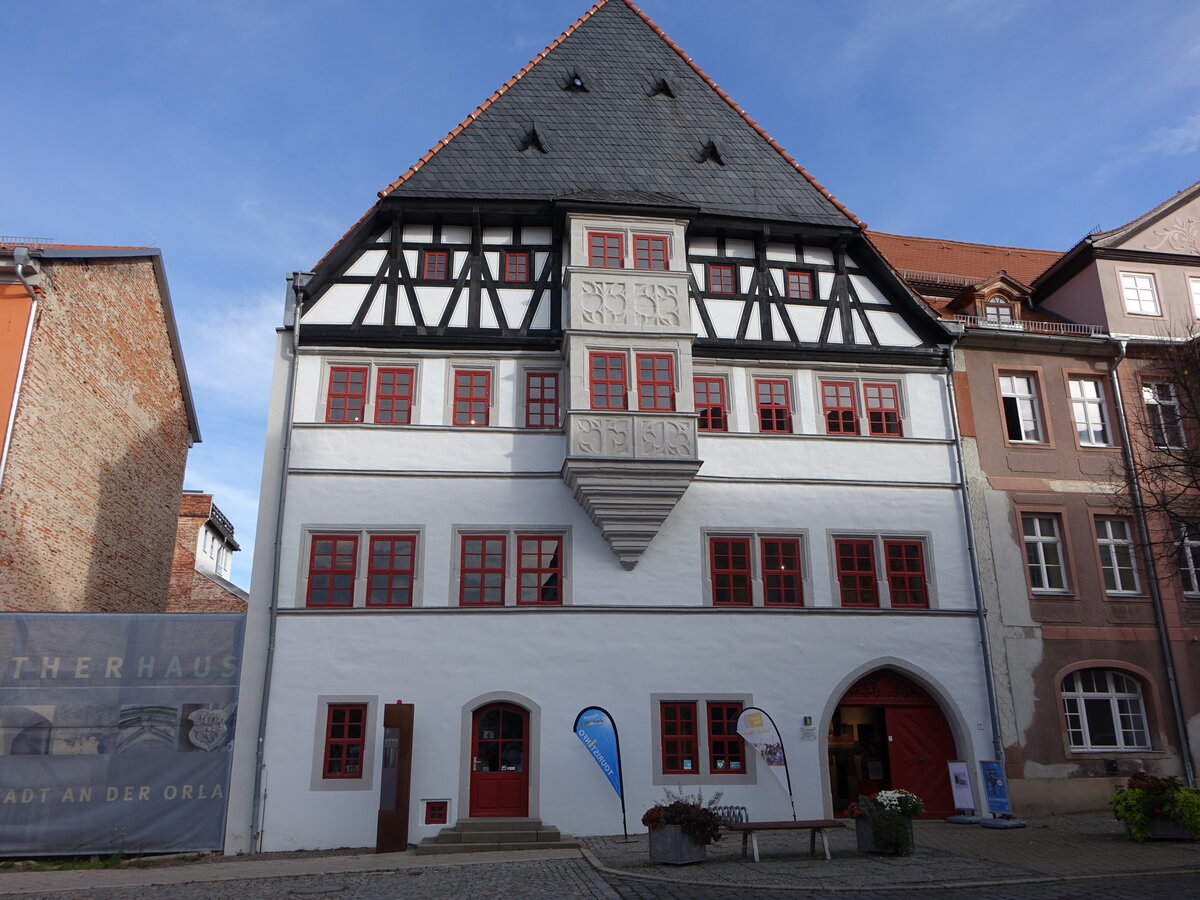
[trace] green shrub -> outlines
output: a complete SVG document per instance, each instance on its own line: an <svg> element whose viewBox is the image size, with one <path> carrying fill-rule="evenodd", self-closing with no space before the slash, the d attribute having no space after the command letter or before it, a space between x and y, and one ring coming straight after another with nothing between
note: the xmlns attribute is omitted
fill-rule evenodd
<svg viewBox="0 0 1200 900"><path fill-rule="evenodd" d="M1188 787L1174 777L1151 776L1145 773L1134 773L1124 787L1118 789L1110 801L1115 817L1126 824L1132 837L1139 842L1151 839L1151 821L1171 822L1182 825L1196 840L1200 840L1200 790Z"/></svg>

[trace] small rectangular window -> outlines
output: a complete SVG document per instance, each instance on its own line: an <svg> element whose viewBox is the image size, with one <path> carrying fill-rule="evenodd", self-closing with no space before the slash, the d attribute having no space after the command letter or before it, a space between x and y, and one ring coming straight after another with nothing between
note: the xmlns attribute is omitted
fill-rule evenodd
<svg viewBox="0 0 1200 900"><path fill-rule="evenodd" d="M412 606L416 551L416 535L372 535L370 539L366 606Z"/></svg>
<svg viewBox="0 0 1200 900"><path fill-rule="evenodd" d="M555 372L526 372L526 383L525 426L531 428L553 428L558 426L559 418L559 374Z"/></svg>
<svg viewBox="0 0 1200 900"><path fill-rule="evenodd" d="M623 234L617 233L588 232L588 265L595 267L623 267Z"/></svg>
<svg viewBox="0 0 1200 900"><path fill-rule="evenodd" d="M759 422L759 430L763 433L792 433L792 423L789 386L787 380L777 379L756 379L754 383Z"/></svg>
<svg viewBox="0 0 1200 900"><path fill-rule="evenodd" d="M1146 421L1151 439L1156 447L1161 449L1185 447L1181 415L1174 384L1167 382L1150 382L1143 385L1142 391L1146 415Z"/></svg>
<svg viewBox="0 0 1200 900"><path fill-rule="evenodd" d="M1191 522L1179 527L1177 535L1180 557L1179 562L1184 591L1189 594L1200 593L1200 523Z"/></svg>
<svg viewBox="0 0 1200 900"><path fill-rule="evenodd" d="M732 294L736 293L734 268L730 265L708 264L708 289L711 294Z"/></svg>
<svg viewBox="0 0 1200 900"><path fill-rule="evenodd" d="M675 409L674 394L673 365L671 355L647 354L638 354L636 358L638 385L638 406L639 410L668 411Z"/></svg>
<svg viewBox="0 0 1200 900"><path fill-rule="evenodd" d="M750 541L745 538L710 538L710 568L712 583L712 601L714 606L752 606Z"/></svg>
<svg viewBox="0 0 1200 900"><path fill-rule="evenodd" d="M1111 593L1136 593L1139 589L1139 585L1134 556L1134 542L1128 520L1122 518L1098 517L1095 522L1098 546L1106 592Z"/></svg>
<svg viewBox="0 0 1200 900"><path fill-rule="evenodd" d="M425 811L424 824L431 825L448 824L448 810L449 802L445 800L431 800L425 802Z"/></svg>
<svg viewBox="0 0 1200 900"><path fill-rule="evenodd" d="M874 539L840 539L835 541L836 566L840 592L840 602L843 607L879 607L879 602L875 563Z"/></svg>
<svg viewBox="0 0 1200 900"><path fill-rule="evenodd" d="M562 558L563 538L559 536L531 535L517 535L518 562L517 567L518 589L517 604L522 605L562 605Z"/></svg>
<svg viewBox="0 0 1200 900"><path fill-rule="evenodd" d="M822 405L827 434L859 434L858 415L856 403L856 385L852 382L841 382L823 381L821 385Z"/></svg>
<svg viewBox="0 0 1200 900"><path fill-rule="evenodd" d="M1000 375L999 382L1007 439L1013 443L1045 443L1041 420L1039 399L1034 378L1028 375L1013 375Z"/></svg>
<svg viewBox="0 0 1200 900"><path fill-rule="evenodd" d="M661 726L661 750L662 770L664 774L693 774L698 772L697 759L697 703L693 702L664 702L660 704Z"/></svg>
<svg viewBox="0 0 1200 900"><path fill-rule="evenodd" d="M506 571L506 535L462 535L461 540L460 590L460 606L480 606L484 605L503 606Z"/></svg>
<svg viewBox="0 0 1200 900"><path fill-rule="evenodd" d="M863 383L863 390L869 433L873 436L881 436L898 437L902 436L901 414L898 385L890 383Z"/></svg>
<svg viewBox="0 0 1200 900"><path fill-rule="evenodd" d="M735 702L721 702L707 701L709 761L710 772L715 773L741 772L744 768L744 743L737 731L737 722L742 712L742 704Z"/></svg>
<svg viewBox="0 0 1200 900"><path fill-rule="evenodd" d="M591 407L595 409L627 409L626 358L624 354L592 352L590 356L590 373Z"/></svg>
<svg viewBox="0 0 1200 900"><path fill-rule="evenodd" d="M327 779L358 779L362 778L366 736L365 728L367 711L367 704L331 704L328 708L323 771L323 777Z"/></svg>
<svg viewBox="0 0 1200 900"><path fill-rule="evenodd" d="M803 606L803 578L800 541L794 538L762 538L761 543L761 558L764 601L765 606Z"/></svg>
<svg viewBox="0 0 1200 900"><path fill-rule="evenodd" d="M928 608L929 604L923 543L919 541L903 540L883 540L883 549L892 608Z"/></svg>
<svg viewBox="0 0 1200 900"><path fill-rule="evenodd" d="M1155 280L1153 274L1147 273L1132 273L1122 272L1120 277L1126 312L1130 314L1159 316L1160 312Z"/></svg>
<svg viewBox="0 0 1200 900"><path fill-rule="evenodd" d="M485 426L489 425L490 405L490 381L491 373L487 371L475 371L459 370L454 372L454 392L452 424L456 426Z"/></svg>
<svg viewBox="0 0 1200 900"><path fill-rule="evenodd" d="M698 416L697 427L699 431L716 431L723 432L727 430L727 423L724 379L719 377L698 376L693 379L695 406Z"/></svg>
<svg viewBox="0 0 1200 900"><path fill-rule="evenodd" d="M787 283L786 298L791 299L812 300L814 296L813 285L813 276L811 272L804 270L794 270L787 270Z"/></svg>
<svg viewBox="0 0 1200 900"><path fill-rule="evenodd" d="M1073 416L1078 440L1081 446L1110 446L1112 441L1108 430L1106 408L1102 383L1098 378L1069 378L1069 389Z"/></svg>
<svg viewBox="0 0 1200 900"><path fill-rule="evenodd" d="M314 535L311 539L311 546L306 604L310 607L349 607L353 605L353 598L358 545L358 537L351 535Z"/></svg>
<svg viewBox="0 0 1200 900"><path fill-rule="evenodd" d="M1058 515L1051 514L1024 514L1022 518L1022 528L1030 586L1034 592L1066 592L1067 586Z"/></svg>
<svg viewBox="0 0 1200 900"><path fill-rule="evenodd" d="M666 270L668 266L667 238L663 236L646 236L634 235L634 267L638 269L659 270Z"/></svg>
<svg viewBox="0 0 1200 900"><path fill-rule="evenodd" d="M379 368L377 378L374 422L384 424L411 424L411 418L415 370L410 368Z"/></svg>
<svg viewBox="0 0 1200 900"><path fill-rule="evenodd" d="M362 422L364 417L369 369L365 367L355 367L331 366L327 398L326 422Z"/></svg>
<svg viewBox="0 0 1200 900"><path fill-rule="evenodd" d="M425 251L423 256L422 269L422 276L423 280L440 281L448 280L449 275L449 253L445 251Z"/></svg>
<svg viewBox="0 0 1200 900"><path fill-rule="evenodd" d="M504 254L504 281L514 283L524 283L530 281L530 254L525 251L509 251Z"/></svg>

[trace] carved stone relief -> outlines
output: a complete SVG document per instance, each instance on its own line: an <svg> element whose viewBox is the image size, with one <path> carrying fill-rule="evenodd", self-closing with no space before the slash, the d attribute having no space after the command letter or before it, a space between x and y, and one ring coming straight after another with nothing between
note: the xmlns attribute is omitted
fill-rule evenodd
<svg viewBox="0 0 1200 900"><path fill-rule="evenodd" d="M579 287L580 319L583 324L598 326L624 324L627 312L626 285L619 281L582 280Z"/></svg>
<svg viewBox="0 0 1200 900"><path fill-rule="evenodd" d="M649 276L602 280L594 277L579 277L573 282L572 291L575 326L587 328L644 331L678 330L687 326L688 314L684 293L684 282L680 279L660 279Z"/></svg>
<svg viewBox="0 0 1200 900"><path fill-rule="evenodd" d="M638 324L644 328L678 328L681 324L679 292L674 285L657 283L647 284L636 284L636 294L634 302L634 310L638 320Z"/></svg>
<svg viewBox="0 0 1200 900"><path fill-rule="evenodd" d="M629 416L580 415L575 414L570 424L572 455L638 458L653 458L692 459L696 458L696 442L694 426L690 420L657 417Z"/></svg>
<svg viewBox="0 0 1200 900"><path fill-rule="evenodd" d="M598 456L632 456L631 428L633 423L627 418L588 416L579 416L574 418L572 430L575 446L579 454Z"/></svg>
<svg viewBox="0 0 1200 900"><path fill-rule="evenodd" d="M639 419L637 455L641 457L652 457L695 458L696 452L693 428L689 427L689 423L667 420L653 420Z"/></svg>

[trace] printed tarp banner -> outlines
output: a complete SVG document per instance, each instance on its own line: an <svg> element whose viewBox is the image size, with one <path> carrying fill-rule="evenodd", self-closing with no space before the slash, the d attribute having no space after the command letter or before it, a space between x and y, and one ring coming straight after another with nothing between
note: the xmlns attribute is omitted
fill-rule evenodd
<svg viewBox="0 0 1200 900"><path fill-rule="evenodd" d="M746 707L737 720L737 733L755 748L759 756L791 797L790 780L788 775L786 758L781 737L771 717L762 710L754 707Z"/></svg>
<svg viewBox="0 0 1200 900"><path fill-rule="evenodd" d="M603 709L596 707L587 707L576 716L575 733L596 762L619 797L623 798L618 741L615 726L610 715Z"/></svg>
<svg viewBox="0 0 1200 900"><path fill-rule="evenodd" d="M218 850L222 843L245 618L239 615L193 614L165 615L0 614L0 855Z"/></svg>

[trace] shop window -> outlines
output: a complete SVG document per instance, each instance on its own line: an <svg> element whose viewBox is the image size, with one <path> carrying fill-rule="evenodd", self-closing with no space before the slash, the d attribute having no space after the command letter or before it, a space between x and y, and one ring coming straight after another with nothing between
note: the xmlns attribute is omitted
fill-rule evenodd
<svg viewBox="0 0 1200 900"><path fill-rule="evenodd" d="M697 743L697 702L664 702L660 703L661 727L661 766L663 774L695 774L698 770Z"/></svg>
<svg viewBox="0 0 1200 900"><path fill-rule="evenodd" d="M736 725L743 708L741 703L727 703L711 701L707 703L708 725L709 769L711 773L738 772L744 770L744 742L737 731Z"/></svg>

